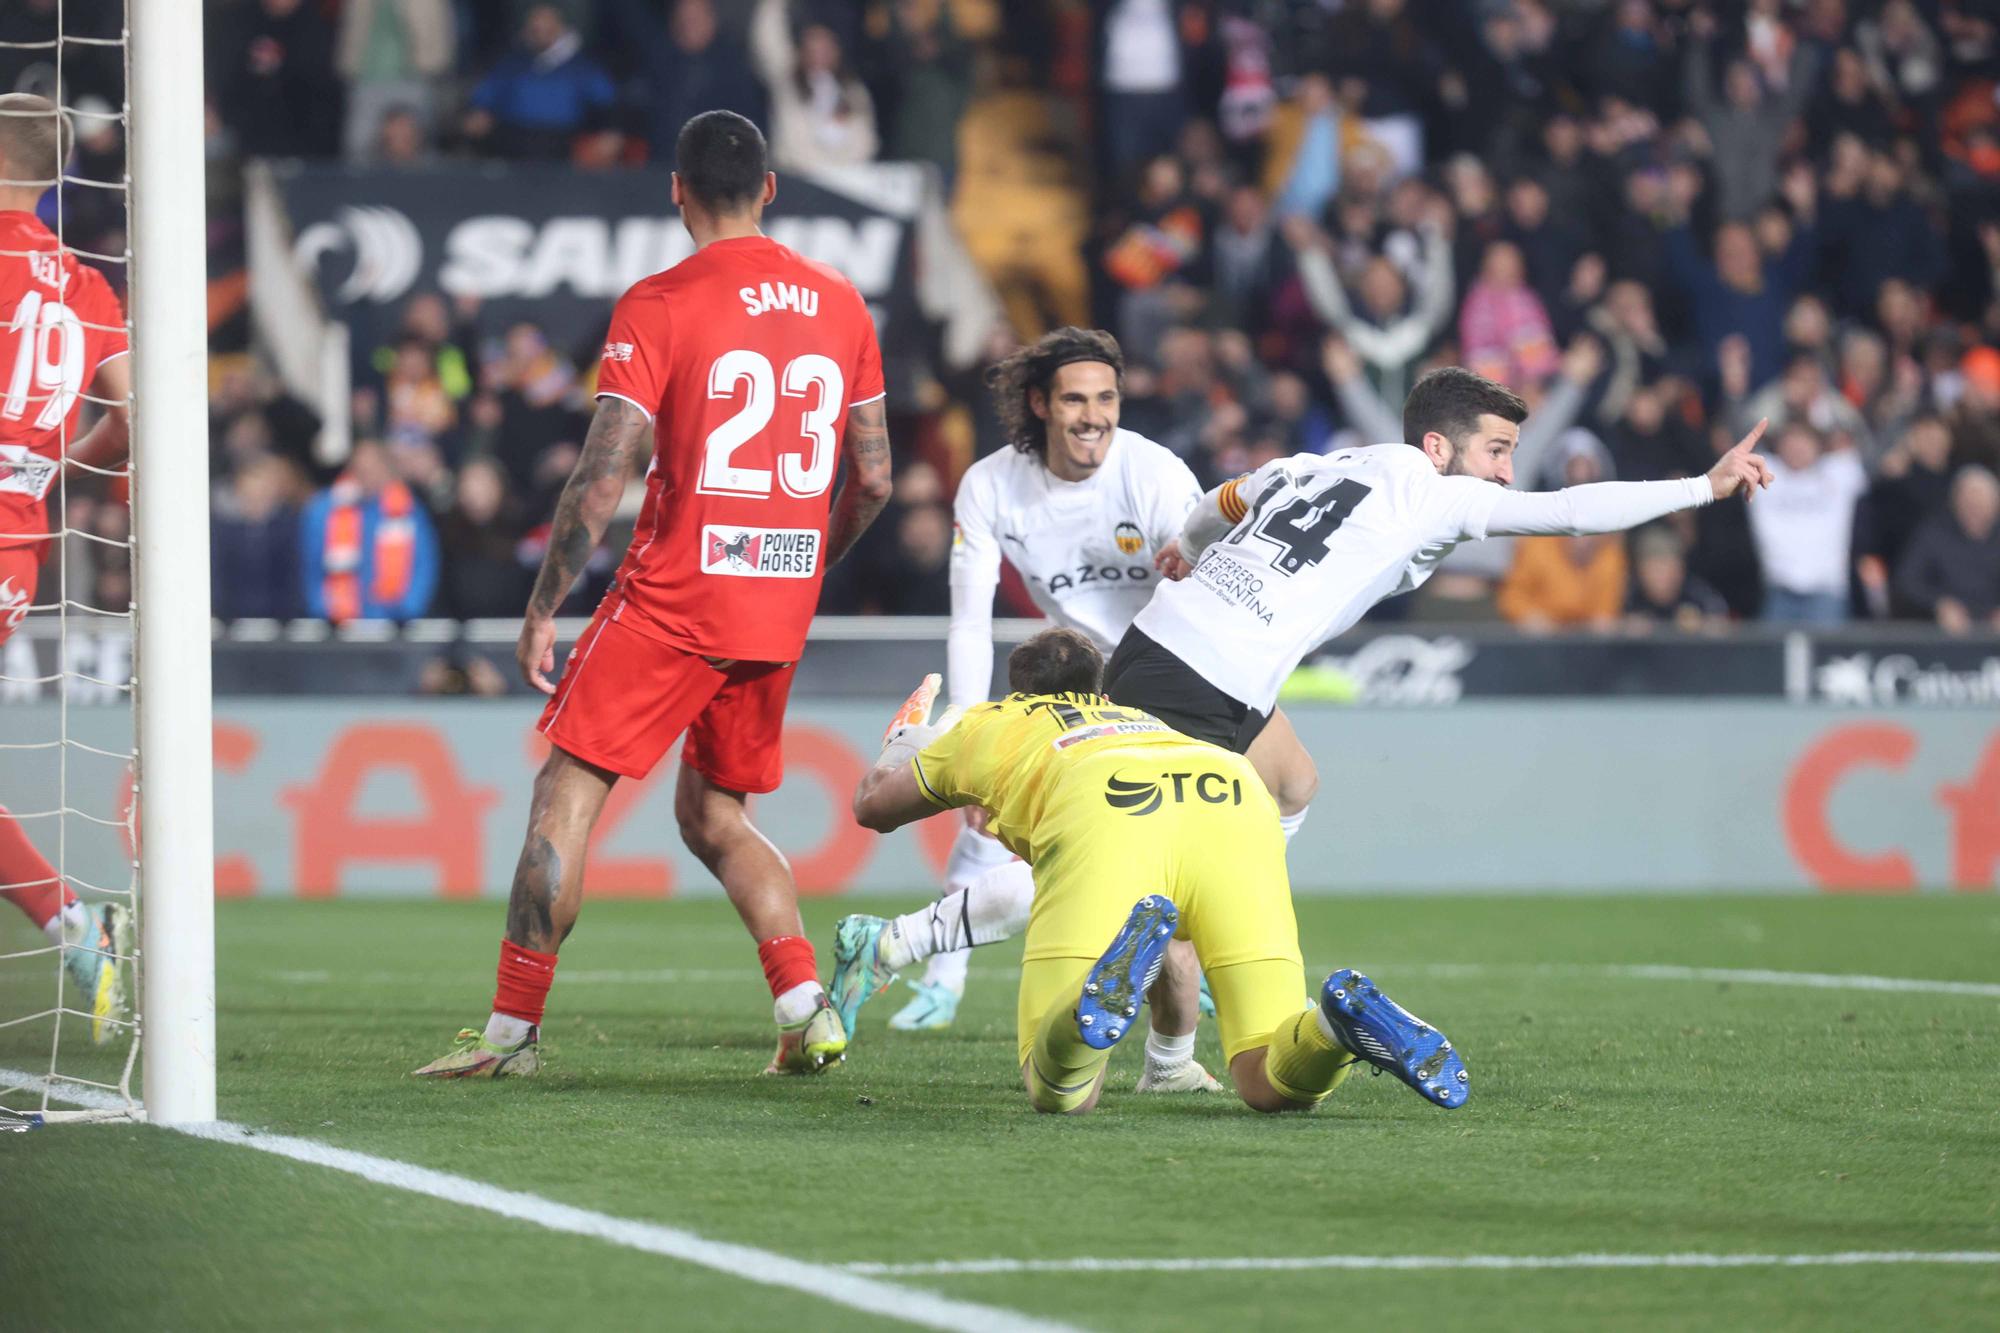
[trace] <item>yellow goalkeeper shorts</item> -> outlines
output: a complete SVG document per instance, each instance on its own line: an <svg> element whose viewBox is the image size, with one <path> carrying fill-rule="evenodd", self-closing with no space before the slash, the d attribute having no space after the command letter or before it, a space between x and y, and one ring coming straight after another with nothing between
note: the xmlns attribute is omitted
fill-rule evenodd
<svg viewBox="0 0 2000 1333"><path fill-rule="evenodd" d="M1177 937L1191 941L1210 980L1227 1059L1267 1043L1273 1030L1308 1004L1278 810L1248 760L1216 746L1192 743L1111 751L1074 766L1050 795L1051 825L1034 858L1036 892L1027 933L1018 1009L1018 1052L1024 1061L1041 1018L1059 998L1076 995L1091 964L1108 946L1138 899L1157 892L1174 902L1181 916Z"/></svg>

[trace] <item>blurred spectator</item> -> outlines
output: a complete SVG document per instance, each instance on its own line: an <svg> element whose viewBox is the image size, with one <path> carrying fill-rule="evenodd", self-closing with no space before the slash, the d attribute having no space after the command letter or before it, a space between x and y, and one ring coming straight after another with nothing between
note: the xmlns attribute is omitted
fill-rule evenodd
<svg viewBox="0 0 2000 1333"><path fill-rule="evenodd" d="M1681 285L1690 307L1695 332L1706 366L1715 367L1724 341L1740 337L1750 354L1746 369L1750 385L1763 385L1776 376L1784 361L1784 319L1793 296L1807 275L1811 256L1810 227L1798 230L1785 253L1767 259L1760 251L1755 233L1746 223L1728 222L1715 229L1712 260L1698 255L1686 225L1673 228L1665 235L1665 255L1672 277Z"/></svg>
<svg viewBox="0 0 2000 1333"><path fill-rule="evenodd" d="M1420 361L1451 317L1454 295L1451 246L1442 228L1433 217L1423 227L1423 258L1413 290L1396 264L1380 256L1368 261L1358 277L1359 310L1351 303L1325 237L1303 219L1290 219L1286 225L1301 279L1316 315L1362 359L1370 382L1385 401L1399 405L1415 378Z"/></svg>
<svg viewBox="0 0 2000 1333"><path fill-rule="evenodd" d="M1636 386L1626 397L1624 415L1607 430L1606 439L1616 475L1622 480L1643 481L1699 475L1712 465L1712 457L1703 456L1706 446L1700 434L1669 410L1679 396L1668 383Z"/></svg>
<svg viewBox="0 0 2000 1333"><path fill-rule="evenodd" d="M1717 628L1727 621L1727 607L1720 595L1699 579L1688 574L1684 544L1669 525L1657 524L1639 530L1631 538L1633 577L1625 605L1626 626L1634 632L1644 633L1663 628L1697 631Z"/></svg>
<svg viewBox="0 0 2000 1333"><path fill-rule="evenodd" d="M1599 95L1627 99L1655 114L1665 112L1671 104L1674 81L1668 38L1650 0L1617 0L1609 22L1602 25L1581 71Z"/></svg>
<svg viewBox="0 0 2000 1333"><path fill-rule="evenodd" d="M437 612L460 618L514 617L522 614L534 574L520 559L518 549L524 531L518 507L510 495L508 473L497 461L481 458L467 463L458 473L454 503L439 525L443 565Z"/></svg>
<svg viewBox="0 0 2000 1333"><path fill-rule="evenodd" d="M125 249L126 201L122 187L125 179L125 139L119 115L103 98L88 96L79 99L71 113L74 152L65 174L72 178L60 189L61 233L69 246L104 254L119 254ZM113 286L122 291L126 277L123 263L102 265ZM53 210L56 192L45 197L45 206Z"/></svg>
<svg viewBox="0 0 2000 1333"><path fill-rule="evenodd" d="M1951 434L1942 420L1934 416L1918 418L1882 459L1878 474L1857 508L1854 541L1858 581L1871 616L1928 614L1928 609L1896 605L1891 594L1892 578L1914 534L1927 517L1945 510L1950 486Z"/></svg>
<svg viewBox="0 0 2000 1333"><path fill-rule="evenodd" d="M2000 470L2000 350L1982 346L1967 352L1960 365L1960 395L1948 418L1953 438L1953 460L1955 464L1975 464L1993 471Z"/></svg>
<svg viewBox="0 0 2000 1333"><path fill-rule="evenodd" d="M615 94L610 78L601 67L584 53L581 39L556 5L540 4L529 10L521 28L519 44L473 87L461 128L467 139L481 150L507 157L557 159L568 158L580 133L606 128Z"/></svg>
<svg viewBox="0 0 2000 1333"><path fill-rule="evenodd" d="M1213 295L1209 311L1209 321L1221 327L1241 328L1254 335L1263 331L1273 319L1278 287L1292 274L1293 256L1281 240L1262 194L1253 186L1239 185L1229 191L1224 212L1212 236Z"/></svg>
<svg viewBox="0 0 2000 1333"><path fill-rule="evenodd" d="M1588 313L1588 329L1604 344L1610 364L1606 382L1602 388L1596 414L1600 421L1613 422L1626 414L1630 398L1645 385L1656 382L1667 367L1670 349L1658 323L1651 293L1642 283L1630 279L1611 283L1602 301ZM1632 478L1621 460L1617 469L1620 476Z"/></svg>
<svg viewBox="0 0 2000 1333"><path fill-rule="evenodd" d="M1188 193L1185 173L1177 158L1165 154L1147 163L1126 221L1111 220L1114 231L1103 255L1103 268L1120 292L1118 326L1128 357L1150 361L1163 326L1200 307L1201 298L1188 284L1201 278L1205 249L1205 220L1198 202Z"/></svg>
<svg viewBox="0 0 2000 1333"><path fill-rule="evenodd" d="M1895 134L1894 104L1874 85L1866 62L1853 47L1841 47L1833 53L1827 75L1808 118L1811 141L1821 153L1828 150L1842 137L1850 137L1865 147L1886 145Z"/></svg>
<svg viewBox="0 0 2000 1333"><path fill-rule="evenodd" d="M1336 196L1340 183L1340 164L1344 149L1344 119L1331 81L1321 73L1309 73L1300 80L1298 96L1277 122L1284 134L1273 136L1269 164L1279 185L1275 209L1282 218L1316 219L1323 215Z"/></svg>
<svg viewBox="0 0 2000 1333"><path fill-rule="evenodd" d="M894 0L886 17L888 30L882 55L893 87L893 106L887 113L887 155L894 160L930 162L939 167L948 188L956 173L958 127L972 93L973 49L959 36L949 0Z"/></svg>
<svg viewBox="0 0 2000 1333"><path fill-rule="evenodd" d="M2000 479L1983 467L1962 468L1952 481L1949 508L1930 517L1918 528L1896 570L1896 590L1904 604L1933 618L1947 633L1962 634L1977 628L2000 630Z"/></svg>
<svg viewBox="0 0 2000 1333"><path fill-rule="evenodd" d="M1842 434L1862 448L1864 459L1873 455L1873 438L1867 423L1855 406L1828 383L1826 368L1816 354L1804 350L1793 354L1782 376L1737 405L1730 386L1740 381L1739 369L1747 373L1747 346L1734 339L1724 347L1723 399L1737 433L1746 433L1759 419L1768 419L1774 432L1795 421L1804 421L1822 435Z"/></svg>
<svg viewBox="0 0 2000 1333"><path fill-rule="evenodd" d="M384 386L384 434L394 441L411 441L435 444L456 425L456 406L440 380L433 352L423 340L411 336L399 344Z"/></svg>
<svg viewBox="0 0 2000 1333"><path fill-rule="evenodd" d="M943 504L927 503L904 508L896 524L896 574L882 585L879 596L880 611L887 614L943 616L950 613L949 565L953 530L950 512Z"/></svg>
<svg viewBox="0 0 2000 1333"><path fill-rule="evenodd" d="M1327 28L1323 58L1336 80L1352 80L1362 85L1356 108L1369 136L1386 148L1399 173L1415 172L1424 160L1422 111L1439 97L1439 86L1447 72L1442 55L1404 0L1362 0L1343 6Z"/></svg>
<svg viewBox="0 0 2000 1333"><path fill-rule="evenodd" d="M1098 58L1095 64L1101 72L1104 175L1111 182L1122 182L1143 163L1172 150L1189 109L1183 83L1183 55L1177 17L1178 0L1110 0L1102 6L1097 35Z"/></svg>
<svg viewBox="0 0 2000 1333"><path fill-rule="evenodd" d="M771 161L774 168L805 170L861 164L875 159L879 140L873 104L865 84L850 71L838 33L824 22L807 22L794 39L784 0L756 0L750 37L752 59L769 97L769 140Z"/></svg>
<svg viewBox="0 0 2000 1333"><path fill-rule="evenodd" d="M302 594L309 614L340 623L358 619L406 620L426 615L436 590L439 572L439 543L429 515L409 486L394 475L387 450L378 440L356 441L346 467L331 487L314 494L301 515Z"/></svg>
<svg viewBox="0 0 2000 1333"><path fill-rule="evenodd" d="M1820 210L1823 271L1832 276L1836 307L1846 317L1864 317L1873 309L1883 284L1895 278L1919 287L1930 287L1941 276L1944 267L1943 242L1923 209L1908 193L1904 167L1890 151L1879 151L1869 155L1865 177L1858 190L1843 197L1830 191Z"/></svg>
<svg viewBox="0 0 2000 1333"><path fill-rule="evenodd" d="M396 341L377 348L370 359L376 372L386 377L395 372L399 356L413 345L446 396L453 402L461 401L473 390L478 337L475 321L480 306L476 298L461 297L454 308L437 292L423 292L411 298L403 312Z"/></svg>
<svg viewBox="0 0 2000 1333"><path fill-rule="evenodd" d="M1691 39L1685 58L1685 96L1687 108L1707 132L1716 184L1718 215L1727 222L1747 219L1766 203L1776 191L1778 165L1785 138L1812 91L1817 58L1809 46L1798 45L1787 60L1778 60L1781 83L1772 87L1772 70L1761 71L1749 56L1730 58L1724 67L1722 96L1714 93L1715 21L1705 10L1696 9L1690 24Z"/></svg>
<svg viewBox="0 0 2000 1333"><path fill-rule="evenodd" d="M1539 387L1557 367L1558 353L1548 313L1540 297L1527 285L1525 265L1519 248L1510 242L1496 241L1487 246L1477 279L1467 293L1459 319L1460 354L1465 364L1476 372L1515 387Z"/></svg>
<svg viewBox="0 0 2000 1333"><path fill-rule="evenodd" d="M1537 178L1523 175L1508 184L1505 200L1507 218L1505 234L1521 253L1529 281L1551 311L1557 308L1588 248L1588 237L1573 221L1552 215L1549 192ZM1602 295L1602 260L1597 258L1596 290L1586 290L1580 304L1586 306Z"/></svg>
<svg viewBox="0 0 2000 1333"><path fill-rule="evenodd" d="M430 166L435 162L434 148L426 122L413 110L407 107L391 107L381 117L372 151L373 162L380 166L408 169Z"/></svg>
<svg viewBox="0 0 2000 1333"><path fill-rule="evenodd" d="M218 493L211 515L211 591L213 616L226 621L247 618L289 619L301 615L300 532L296 474L282 459L263 453L236 466L227 486Z"/></svg>
<svg viewBox="0 0 2000 1333"><path fill-rule="evenodd" d="M382 148L384 124L393 113L408 116L420 133L428 131L433 119L432 89L452 67L456 34L449 0L346 0L340 12L337 52L337 68L347 84L347 105L343 137L344 155L354 163L375 162Z"/></svg>
<svg viewBox="0 0 2000 1333"><path fill-rule="evenodd" d="M1522 538L1515 543L1513 562L1497 593L1497 607L1504 617L1529 633L1580 627L1603 631L1615 628L1626 599L1628 570L1621 533L1583 536ZM1602 447L1587 431L1571 431L1563 438L1560 471L1562 485L1583 485L1607 479L1608 457Z"/></svg>
<svg viewBox="0 0 2000 1333"><path fill-rule="evenodd" d="M668 0L664 24L655 0L615 0L605 12L620 40L638 63L639 76L646 89L646 123L650 162L672 168L678 132L694 116L708 110L730 110L761 124L765 118L765 98L741 39L720 24L715 0Z"/></svg>
<svg viewBox="0 0 2000 1333"><path fill-rule="evenodd" d="M1855 42L1866 63L1873 83L1880 91L1904 106L1921 109L1931 100L1939 86L1945 66L1945 52L1911 0L1887 0L1874 17L1862 19L1855 27ZM1990 12L1968 7L1990 26Z"/></svg>
<svg viewBox="0 0 2000 1333"><path fill-rule="evenodd" d="M246 156L297 157L332 157L338 152L343 89L333 64L334 34L320 7L297 0L253 0L213 26L208 69L220 110L238 138L240 150Z"/></svg>
<svg viewBox="0 0 2000 1333"><path fill-rule="evenodd" d="M1866 474L1856 449L1828 450L1819 431L1805 421L1794 421L1778 431L1770 463L1776 480L1749 505L1749 520L1762 566L1765 586L1764 619L1776 622L1835 626L1848 620L1849 558L1856 502L1867 486Z"/></svg>

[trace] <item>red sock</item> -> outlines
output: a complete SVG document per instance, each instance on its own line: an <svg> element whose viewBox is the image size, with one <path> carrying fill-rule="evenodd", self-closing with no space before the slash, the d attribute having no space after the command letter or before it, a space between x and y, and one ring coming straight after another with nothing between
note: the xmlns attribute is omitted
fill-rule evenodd
<svg viewBox="0 0 2000 1333"><path fill-rule="evenodd" d="M759 958L774 998L782 995L796 986L817 980L816 959L811 941L801 936L782 936L760 942L758 946Z"/></svg>
<svg viewBox="0 0 2000 1333"><path fill-rule="evenodd" d="M76 897L62 881L57 871L32 845L21 825L4 807L0 805L0 884L17 886L0 890L0 897L15 904L38 926L44 926Z"/></svg>
<svg viewBox="0 0 2000 1333"><path fill-rule="evenodd" d="M502 939L493 1011L539 1025L542 1019L558 956L531 950Z"/></svg>

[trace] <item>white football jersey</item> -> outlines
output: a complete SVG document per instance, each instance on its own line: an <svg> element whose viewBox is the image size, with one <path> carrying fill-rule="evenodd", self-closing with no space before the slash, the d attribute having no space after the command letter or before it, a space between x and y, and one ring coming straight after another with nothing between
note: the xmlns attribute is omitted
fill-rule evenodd
<svg viewBox="0 0 2000 1333"><path fill-rule="evenodd" d="M1506 490L1498 484L1466 476L1441 476L1421 449L1398 443L1346 449L1327 456L1300 456L1271 461L1242 482L1237 492L1247 511L1229 532L1209 545L1186 580L1163 583L1133 624L1227 694L1261 711L1273 709L1281 684L1310 649L1350 627L1379 600L1422 584L1456 543L1486 537L1487 522Z"/></svg>
<svg viewBox="0 0 2000 1333"><path fill-rule="evenodd" d="M1020 573L1036 606L1055 624L1081 630L1108 655L1161 580L1152 564L1153 553L1179 534L1189 512L1203 494L1195 476L1175 454L1145 437L1120 429L1115 432L1103 463L1089 479L1073 483L1056 477L1038 456L1007 447L976 462L965 473L956 496L951 582L974 598L991 598L1003 558Z"/></svg>

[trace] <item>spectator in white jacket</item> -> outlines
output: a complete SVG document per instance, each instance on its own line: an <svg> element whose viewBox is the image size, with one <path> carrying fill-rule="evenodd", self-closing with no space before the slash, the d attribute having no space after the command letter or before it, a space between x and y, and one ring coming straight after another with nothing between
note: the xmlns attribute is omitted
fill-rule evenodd
<svg viewBox="0 0 2000 1333"><path fill-rule="evenodd" d="M780 170L859 165L876 159L879 143L874 107L866 87L847 65L837 33L823 24L807 23L794 38L785 0L758 0L750 32L752 60L769 94L769 146L772 165Z"/></svg>
<svg viewBox="0 0 2000 1333"><path fill-rule="evenodd" d="M1849 618L1849 565L1856 503L1869 486L1865 469L1856 448L1828 449L1820 432L1805 420L1792 420L1778 432L1771 463L1777 481L1749 506L1749 522L1766 583L1763 619L1773 622L1836 626Z"/></svg>

